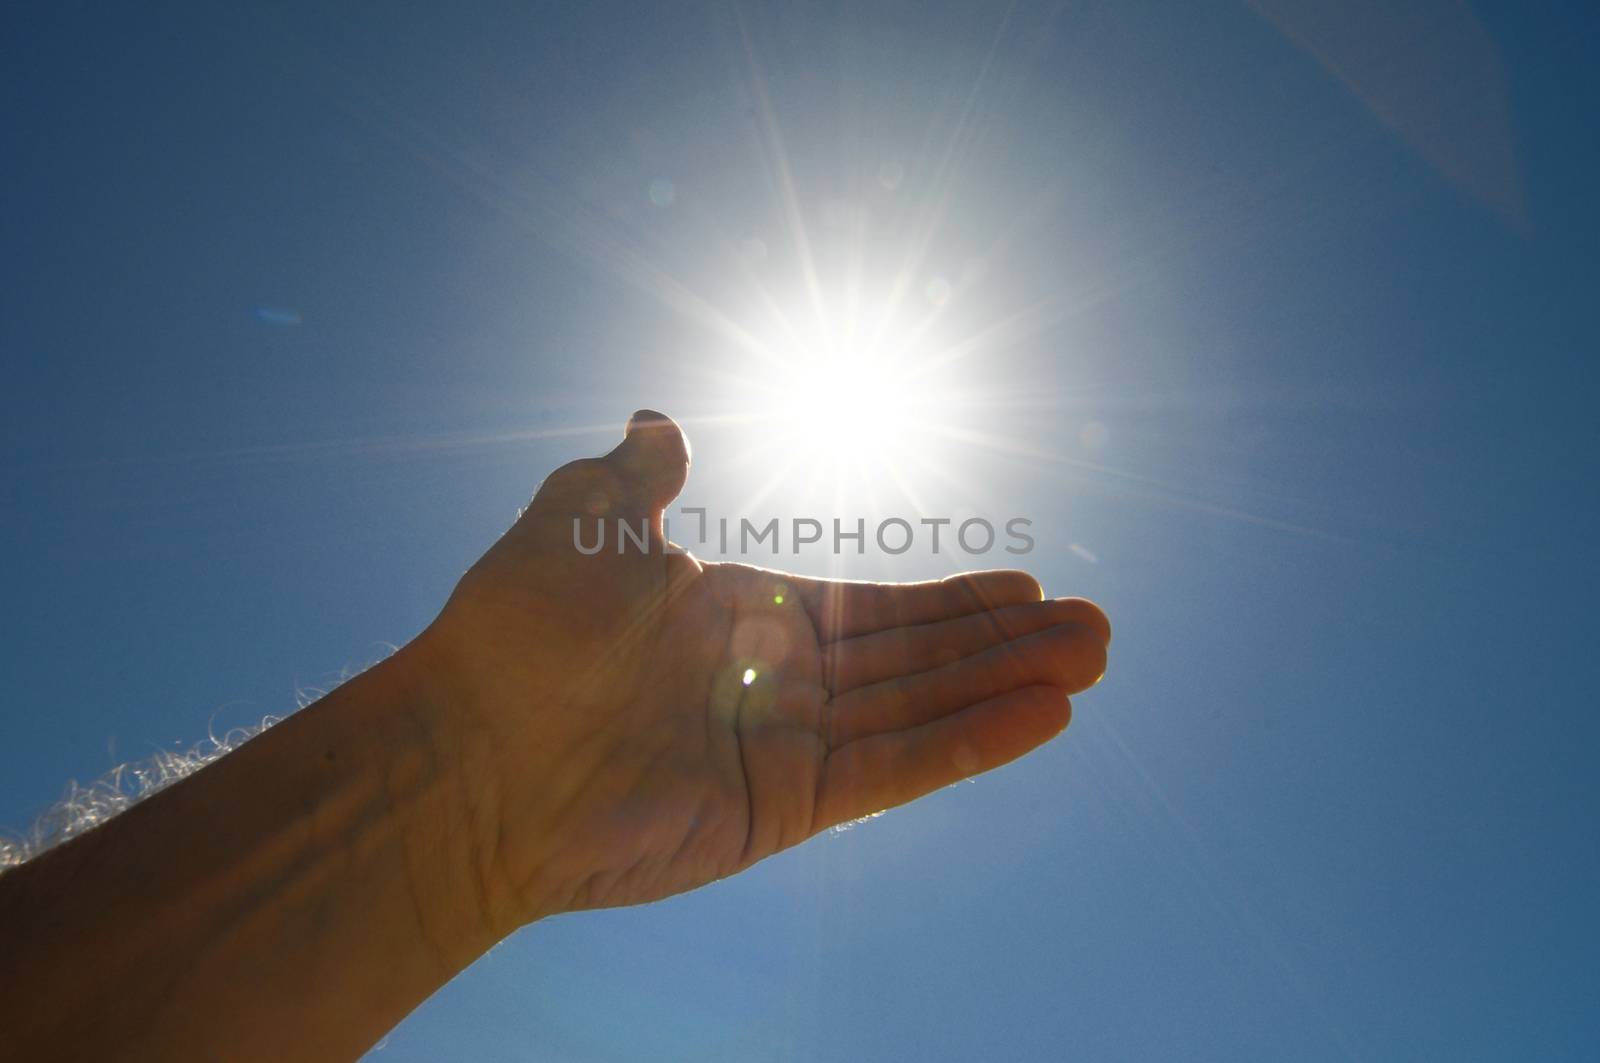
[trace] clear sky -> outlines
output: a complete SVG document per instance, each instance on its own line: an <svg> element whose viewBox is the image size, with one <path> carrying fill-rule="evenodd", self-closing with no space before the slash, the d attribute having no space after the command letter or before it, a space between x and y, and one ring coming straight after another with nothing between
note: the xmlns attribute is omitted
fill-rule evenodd
<svg viewBox="0 0 1600 1063"><path fill-rule="evenodd" d="M1023 516L1033 521L1033 554L780 557L804 571L905 579L1021 560L1055 593L1095 597L1114 619L1112 670L1060 741L1001 771L789 852L734 880L642 909L557 918L516 934L395 1030L377 1060L1578 1059L1600 1052L1597 590L1597 122L1596 21L1585 5L1314 4L1234 4L450 4L332 14L328 5L34 5L1 42L0 477L0 823L20 830L73 779L263 717L414 635L549 468L610 446L632 408L658 406L690 428L697 464L684 502L733 517ZM836 476L786 434L795 395L842 395L841 431L892 412L883 454ZM815 338L886 321L894 353Z"/></svg>

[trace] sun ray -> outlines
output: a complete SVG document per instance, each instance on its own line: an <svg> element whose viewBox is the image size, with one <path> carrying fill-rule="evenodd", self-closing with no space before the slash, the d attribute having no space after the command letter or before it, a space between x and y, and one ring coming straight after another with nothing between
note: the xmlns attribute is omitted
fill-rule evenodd
<svg viewBox="0 0 1600 1063"><path fill-rule="evenodd" d="M776 180L789 233L799 261L805 286L814 311L819 319L825 316L824 300L801 209L799 196L794 185L793 172L766 85L766 80L754 47L743 11L735 9L749 73L749 85L756 98L763 129L765 147L770 156L766 161L769 171Z"/></svg>

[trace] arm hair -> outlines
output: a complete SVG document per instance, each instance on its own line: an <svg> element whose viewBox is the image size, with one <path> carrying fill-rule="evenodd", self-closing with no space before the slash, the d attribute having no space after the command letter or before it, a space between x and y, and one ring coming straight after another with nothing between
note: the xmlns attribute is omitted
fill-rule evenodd
<svg viewBox="0 0 1600 1063"><path fill-rule="evenodd" d="M159 750L147 759L120 764L86 786L70 779L63 797L41 814L25 834L20 835L0 829L0 874L31 860L44 852L107 821L141 801L206 766L285 718L269 714L257 726L232 728L220 737L213 733L187 751ZM393 644L385 644L383 654L359 667L341 669L328 690L300 687L295 690L296 711L318 700L330 690L356 677L397 651Z"/></svg>
<svg viewBox="0 0 1600 1063"><path fill-rule="evenodd" d="M213 734L187 751L159 750L147 759L120 764L86 786L70 779L63 797L39 816L25 835L0 838L0 874L108 820L151 795L204 767L279 721L280 717L266 716L258 726L234 728L219 737Z"/></svg>

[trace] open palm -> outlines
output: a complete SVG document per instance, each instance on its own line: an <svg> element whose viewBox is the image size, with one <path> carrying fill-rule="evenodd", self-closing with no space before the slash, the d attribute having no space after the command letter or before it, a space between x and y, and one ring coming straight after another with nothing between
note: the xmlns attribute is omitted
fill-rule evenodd
<svg viewBox="0 0 1600 1063"><path fill-rule="evenodd" d="M1038 583L1025 573L998 570L916 585L817 580L736 564L704 563L666 548L660 516L685 483L689 460L681 431L669 419L643 410L612 454L571 464L552 474L516 525L469 572L428 634L463 720L460 754L482 765L484 792L473 800L485 902L494 919L515 925L550 912L645 902L723 877L833 825L888 808L1015 758L1062 731L1071 716L1067 695L1093 684L1103 672L1110 627L1098 608L1081 599L1043 600ZM605 546L590 556L574 545L575 519L588 547L605 526ZM619 519L644 540L617 539Z"/></svg>

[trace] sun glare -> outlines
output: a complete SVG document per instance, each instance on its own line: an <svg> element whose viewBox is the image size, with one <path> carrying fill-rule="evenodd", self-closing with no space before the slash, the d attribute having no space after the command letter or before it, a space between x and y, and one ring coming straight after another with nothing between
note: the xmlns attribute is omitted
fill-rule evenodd
<svg viewBox="0 0 1600 1063"><path fill-rule="evenodd" d="M909 398L910 374L908 367L896 364L870 350L855 350L823 355L815 363L793 365L785 374L780 418L790 443L835 464L872 464L883 459L914 427L910 422Z"/></svg>
<svg viewBox="0 0 1600 1063"><path fill-rule="evenodd" d="M740 340L739 349L727 351L718 403L738 429L741 461L761 471L754 498L780 498L793 505L917 507L926 500L935 480L949 480L959 459L953 454L960 431L962 407L972 398L961 359L952 355L939 323L947 302L925 299L920 287L891 276L877 286L859 277L845 290L800 285L781 292L763 291L741 313L727 315Z"/></svg>
<svg viewBox="0 0 1600 1063"><path fill-rule="evenodd" d="M826 499L831 504L917 502L928 484L929 465L939 464L934 456L950 446L953 415L963 398L937 339L938 308L913 297L869 299L860 291L852 298L771 301L761 330L750 330L762 346L762 356L745 362L727 399L731 407L752 411L748 437L751 460L775 471L768 482L792 501Z"/></svg>

